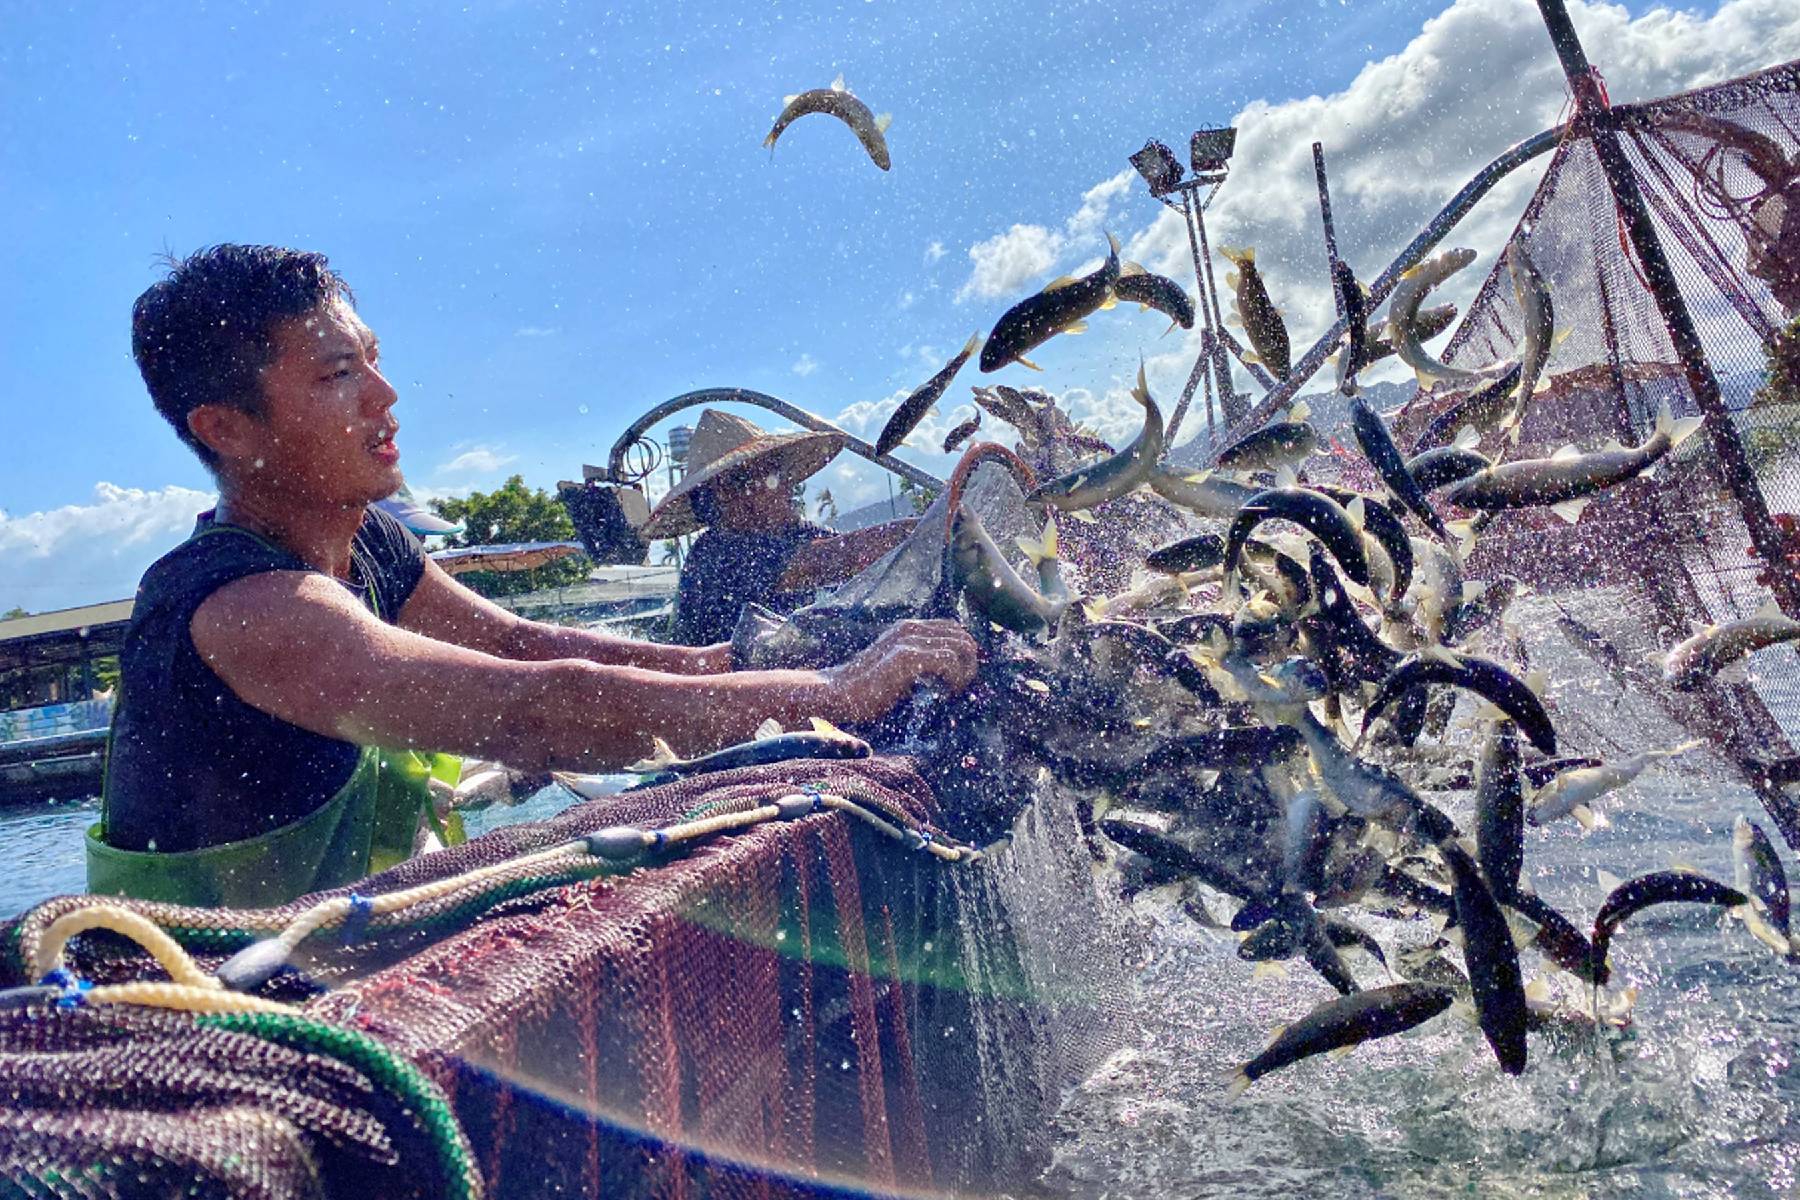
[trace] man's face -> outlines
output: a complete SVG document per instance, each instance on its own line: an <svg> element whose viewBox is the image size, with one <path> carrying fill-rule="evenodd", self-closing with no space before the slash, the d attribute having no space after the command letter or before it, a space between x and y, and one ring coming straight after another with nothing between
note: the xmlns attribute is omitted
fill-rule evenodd
<svg viewBox="0 0 1800 1200"><path fill-rule="evenodd" d="M393 439L399 425L390 413L398 395L378 370L378 339L345 302L335 301L309 315L284 321L275 330L276 357L261 372L264 406L253 436L255 444L249 463L249 479L281 492L355 507L391 494L401 485L398 448Z"/></svg>

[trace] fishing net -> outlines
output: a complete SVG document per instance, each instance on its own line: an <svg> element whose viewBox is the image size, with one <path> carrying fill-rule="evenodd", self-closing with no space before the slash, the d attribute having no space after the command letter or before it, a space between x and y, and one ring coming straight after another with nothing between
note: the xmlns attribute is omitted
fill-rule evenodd
<svg viewBox="0 0 1800 1200"><path fill-rule="evenodd" d="M0 1015L0 1176L27 1195L669 1195L806 1195L831 1180L879 1190L979 1188L1026 1174L1047 1155L1048 1120L1060 1093L1117 1044L1115 1002L1124 967L1090 943L1107 925L1068 810L1050 804L1021 824L1010 851L975 865L946 863L906 846L950 839L935 822L932 797L909 760L879 758L845 763L800 761L731 771L580 804L549 820L509 827L362 881L358 892L373 897L460 875L614 825L656 828L747 811L795 792L845 796L895 830L923 831L905 844L837 811L754 825L636 868L572 882L503 875L482 895L453 892L399 923L313 936L293 970L265 985L264 994L298 1001L302 1017L194 1016L38 1000ZM237 912L120 901L168 930L207 966L288 923L320 896L275 911ZM92 984L160 976L155 964L121 938L93 932L73 941L68 965ZM39 907L6 930L7 983L28 983L25 961L55 918L87 901L69 896Z"/></svg>
<svg viewBox="0 0 1800 1200"><path fill-rule="evenodd" d="M1800 393L1795 390L1793 321L1800 310L1800 64L1791 63L1713 87L1616 110L1622 143L1724 396L1732 431L1746 447L1763 501L1781 526L1800 505ZM1695 625L1747 616L1767 601L1770 568L1752 550L1745 511L1732 492L1707 436L1695 435L1650 479L1637 479L1598 497L1573 530L1544 509L1508 513L1483 532L1471 574L1512 574L1550 594L1613 586L1624 588L1610 618L1589 612L1579 643L1617 676L1660 696L1667 708L1739 759L1785 759L1800 725L1800 661L1790 647L1761 655L1751 683L1710 688L1699 699L1670 693L1643 657L1686 636ZM1547 454L1569 442L1589 450L1610 437L1634 446L1648 436L1664 404L1679 418L1700 411L1609 187L1592 135L1577 122L1559 148L1513 234L1550 286L1559 335L1546 367L1547 386L1531 401L1513 457ZM1455 367L1483 367L1516 357L1523 334L1522 310L1501 256L1443 356ZM1421 393L1396 423L1396 436L1407 444L1459 397L1441 390ZM1800 825L1784 797L1766 796L1791 844L1800 844Z"/></svg>

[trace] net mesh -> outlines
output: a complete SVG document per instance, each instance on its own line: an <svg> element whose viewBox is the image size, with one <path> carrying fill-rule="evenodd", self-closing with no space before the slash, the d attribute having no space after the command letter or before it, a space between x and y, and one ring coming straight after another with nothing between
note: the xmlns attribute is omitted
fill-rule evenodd
<svg viewBox="0 0 1800 1200"><path fill-rule="evenodd" d="M1800 64L1791 63L1720 85L1616 111L1622 144L1722 392L1734 434L1746 445L1766 507L1778 517L1800 510L1800 397L1765 385L1771 358L1794 352L1781 335L1800 310ZM1648 435L1663 404L1680 418L1700 411L1631 243L1591 135L1578 124L1559 148L1513 234L1550 286L1559 336L1546 367L1548 386L1531 401L1513 457L1546 454L1569 442L1591 449L1610 437L1635 445ZM1646 612L1655 614L1653 649L1684 638L1694 625L1748 616L1768 600L1766 565L1753 554L1746 520L1705 437L1695 436L1651 479L1636 480L1599 496L1573 531L1542 509L1507 514L1482 533L1472 575L1514 574L1550 593L1621 584L1636 603L1620 607L1617 625L1588 629L1614 648L1631 644ZM1740 757L1785 757L1800 726L1800 659L1789 649L1760 656L1752 685L1718 687L1705 702L1666 695L1667 704ZM1524 320L1503 257L1488 276L1444 356L1453 366L1478 368L1516 357ZM1421 391L1395 429L1403 441L1416 436L1457 397ZM1791 819L1784 823L1791 842L1800 831Z"/></svg>
<svg viewBox="0 0 1800 1200"><path fill-rule="evenodd" d="M128 1176L206 1194L289 1196L372 1193L356 1180L384 1180L377 1194L456 1194L454 1167L421 1168L456 1156L424 1135L433 1096L447 1097L487 1195L807 1195L830 1179L878 1189L978 1188L1028 1171L1049 1152L1044 1136L1058 1094L1117 1043L1113 1004L1122 968L1074 947L1104 924L1068 813L1050 807L1020 837L1046 845L1023 868L945 866L835 812L757 826L640 870L506 898L471 926L468 906L447 905L427 926L345 947L330 933L309 940L300 971L271 983L268 994L296 997L319 1026L363 1037L431 1082L384 1107L367 1067L200 1025L190 1016L47 1004L0 1015L0 1092L16 1099L0 1121L0 1167L47 1195L119 1195ZM364 881L358 891L374 896L461 873L619 823L648 828L756 805L807 786L853 799L898 824L934 830L931 795L908 759L792 763L727 772L580 804L550 820L506 828ZM318 896L275 911L244 914L124 901L177 933L207 965L302 911ZM110 935L86 934L72 943L71 966L98 983L159 975L149 960ZM36 909L8 930L12 983L24 982L20 960L55 917L84 901L67 897Z"/></svg>

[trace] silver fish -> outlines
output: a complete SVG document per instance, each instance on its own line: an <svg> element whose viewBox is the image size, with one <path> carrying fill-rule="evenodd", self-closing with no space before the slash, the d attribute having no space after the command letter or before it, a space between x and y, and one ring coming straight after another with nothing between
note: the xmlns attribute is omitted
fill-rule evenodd
<svg viewBox="0 0 1800 1200"><path fill-rule="evenodd" d="M1800 639L1800 623L1784 616L1771 599L1752 617L1708 626L1671 650L1664 660L1664 679L1677 690L1692 691L1753 651Z"/></svg>
<svg viewBox="0 0 1800 1200"><path fill-rule="evenodd" d="M1545 505L1570 522L1577 521L1589 501L1587 497L1640 475L1673 450L1701 426L1700 417L1675 422L1666 403L1660 411L1654 433L1638 448L1616 446L1584 454L1569 446L1547 459L1529 459L1497 464L1462 481L1446 493L1447 500L1461 507L1489 511Z"/></svg>
<svg viewBox="0 0 1800 1200"><path fill-rule="evenodd" d="M1450 989L1428 984L1406 982L1345 996L1320 1006L1292 1024L1278 1029L1266 1049L1238 1071L1227 1087L1229 1096L1239 1095L1258 1078L1316 1054L1353 1047L1364 1042L1397 1034L1418 1026L1447 1009L1456 997Z"/></svg>
<svg viewBox="0 0 1800 1200"><path fill-rule="evenodd" d="M1594 767L1571 770L1560 773L1536 793L1526 818L1533 826L1541 826L1566 816L1572 816L1586 829L1593 829L1605 823L1604 819L1593 807L1599 798L1632 782L1652 763L1681 755L1701 746L1701 741L1690 741L1668 749L1640 752Z"/></svg>
<svg viewBox="0 0 1800 1200"><path fill-rule="evenodd" d="M1791 955L1794 949L1790 933L1791 900L1785 871L1773 844L1761 828L1741 815L1735 819L1732 842L1736 888L1751 898L1751 906L1738 910L1751 934L1780 953Z"/></svg>
<svg viewBox="0 0 1800 1200"><path fill-rule="evenodd" d="M1261 490L1223 477L1209 471L1188 475L1179 475L1160 469L1154 469L1146 481L1157 495L1200 516L1223 520L1231 518Z"/></svg>
<svg viewBox="0 0 1800 1200"><path fill-rule="evenodd" d="M1428 292L1474 261L1477 253L1471 249L1460 248L1447 251L1413 267L1403 274L1392 295L1389 310L1389 333L1401 362L1413 368L1421 387L1429 387L1437 383L1474 384L1486 378L1483 374L1450 366L1430 354L1422 345L1424 334L1420 321L1420 304Z"/></svg>
<svg viewBox="0 0 1800 1200"><path fill-rule="evenodd" d="M1522 240L1516 238L1507 249L1507 262L1510 278L1523 315L1524 335L1520 358L1521 374L1513 405L1502 424L1516 445L1527 406L1540 386L1541 375L1556 341L1554 306L1549 288L1525 248Z"/></svg>
<svg viewBox="0 0 1800 1200"><path fill-rule="evenodd" d="M1453 302L1419 310L1414 324L1417 338L1421 343L1431 340L1446 331L1455 320L1459 310ZM1397 349L1391 337L1371 336L1369 351L1369 365L1395 355ZM1384 326L1388 323L1384 321L1377 324Z"/></svg>
<svg viewBox="0 0 1800 1200"><path fill-rule="evenodd" d="M1308 406L1302 401L1288 413L1286 419L1273 422L1242 437L1218 453L1216 464L1219 469L1236 472L1274 471L1300 464L1318 452L1321 444L1317 430L1305 419L1311 414Z"/></svg>
<svg viewBox="0 0 1800 1200"><path fill-rule="evenodd" d="M1056 624L1066 604L1049 601L1017 575L976 515L965 506L959 506L952 529L951 556L956 578L972 608L992 622L1012 631L1029 634Z"/></svg>
<svg viewBox="0 0 1800 1200"><path fill-rule="evenodd" d="M784 98L784 107L763 143L772 152L778 137L799 117L814 113L821 113L837 117L853 131L875 164L884 171L891 169L891 162L884 134L891 123L891 115L874 115L867 105L847 90L843 77L839 75L828 88L814 89Z"/></svg>
<svg viewBox="0 0 1800 1200"><path fill-rule="evenodd" d="M1130 395L1145 408L1145 421L1138 437L1124 450L1092 466L1084 467L1038 487L1027 500L1065 511L1082 511L1130 492L1148 479L1162 454L1164 434L1163 414L1148 390L1144 369L1141 364L1137 382Z"/></svg>
<svg viewBox="0 0 1800 1200"><path fill-rule="evenodd" d="M974 353L980 341L980 334L976 333L968 340L963 348L942 368L898 406L882 429L875 446L877 455L885 455L900 445L943 394L958 372Z"/></svg>

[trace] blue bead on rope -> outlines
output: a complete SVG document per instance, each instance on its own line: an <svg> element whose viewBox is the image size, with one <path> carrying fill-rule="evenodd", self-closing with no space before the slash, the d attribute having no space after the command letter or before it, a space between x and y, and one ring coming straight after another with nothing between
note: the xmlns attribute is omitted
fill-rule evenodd
<svg viewBox="0 0 1800 1200"><path fill-rule="evenodd" d="M350 908L344 919L341 931L342 945L351 946L365 939L373 910L373 899L353 891L348 896Z"/></svg>

